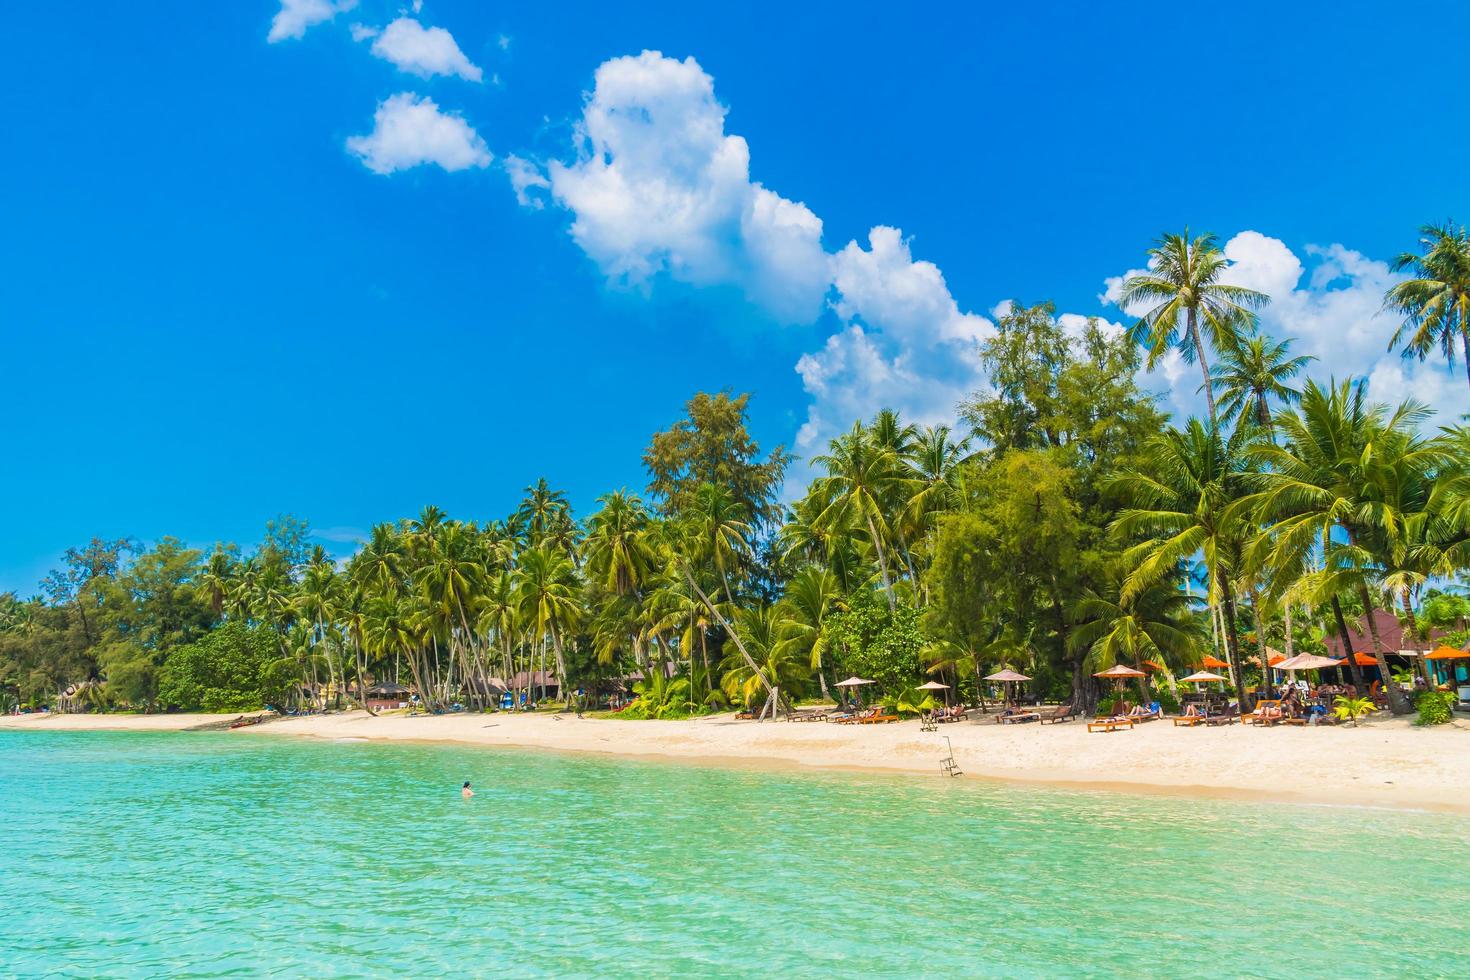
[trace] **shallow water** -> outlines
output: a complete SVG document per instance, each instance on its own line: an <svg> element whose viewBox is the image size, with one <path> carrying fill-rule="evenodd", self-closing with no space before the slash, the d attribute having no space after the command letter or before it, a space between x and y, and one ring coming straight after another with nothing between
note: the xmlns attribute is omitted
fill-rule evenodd
<svg viewBox="0 0 1470 980"><path fill-rule="evenodd" d="M1439 815L1075 792L956 781L848 774L756 772L470 748L177 733L0 733L0 974L35 975L615 975L846 974L1196 976L1464 976L1470 952L1470 820ZM466 803L458 791L471 778L479 795Z"/></svg>

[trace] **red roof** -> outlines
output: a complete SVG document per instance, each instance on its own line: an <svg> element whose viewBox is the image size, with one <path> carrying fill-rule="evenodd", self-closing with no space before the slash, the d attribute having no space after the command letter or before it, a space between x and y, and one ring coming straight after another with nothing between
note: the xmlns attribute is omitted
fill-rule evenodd
<svg viewBox="0 0 1470 980"><path fill-rule="evenodd" d="M1396 615L1386 609L1379 609L1374 611L1374 620L1384 651L1396 651L1400 649L1424 649L1432 644L1427 640L1407 637ZM1328 623L1330 630L1329 635L1324 640L1329 655L1342 660L1350 653L1374 650L1371 636L1366 628L1366 617L1359 617L1358 621L1348 621L1348 630L1351 641L1351 650L1344 650L1334 621L1329 616ZM1432 630L1433 639L1443 635L1442 630Z"/></svg>

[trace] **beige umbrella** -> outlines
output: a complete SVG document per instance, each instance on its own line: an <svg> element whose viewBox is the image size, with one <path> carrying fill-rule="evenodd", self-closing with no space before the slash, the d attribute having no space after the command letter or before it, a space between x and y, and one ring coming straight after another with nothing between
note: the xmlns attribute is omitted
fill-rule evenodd
<svg viewBox="0 0 1470 980"><path fill-rule="evenodd" d="M1109 678L1116 681L1116 693L1121 698L1123 691L1123 685L1126 680L1132 678L1141 678L1146 676L1145 672L1121 664L1117 664L1105 671L1095 672L1093 676L1103 678Z"/></svg>
<svg viewBox="0 0 1470 980"><path fill-rule="evenodd" d="M1323 669L1340 666L1339 661L1326 657L1310 654L1301 654L1276 664L1274 669L1287 671L1298 670Z"/></svg>
<svg viewBox="0 0 1470 980"><path fill-rule="evenodd" d="M951 686L935 681L930 681L917 686L916 690L923 690L936 691L940 690L949 691ZM948 696L946 693L945 701L948 705Z"/></svg>
<svg viewBox="0 0 1470 980"><path fill-rule="evenodd" d="M1004 689L1006 693L1006 703L1010 705L1014 701L1010 684L1027 681L1031 678L1013 670L1006 668L985 677L984 680L1000 682L1005 685Z"/></svg>
<svg viewBox="0 0 1470 980"><path fill-rule="evenodd" d="M834 686L838 688L851 689L855 689L861 686L875 683L876 681L860 678L855 675L841 681L837 682ZM859 705L862 699L859 697Z"/></svg>

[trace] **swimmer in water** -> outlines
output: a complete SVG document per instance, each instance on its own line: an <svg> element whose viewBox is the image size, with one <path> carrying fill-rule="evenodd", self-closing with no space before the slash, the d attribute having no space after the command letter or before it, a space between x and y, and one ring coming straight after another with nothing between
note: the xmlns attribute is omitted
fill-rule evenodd
<svg viewBox="0 0 1470 980"><path fill-rule="evenodd" d="M464 799L470 799L475 795L472 789L469 781L464 781L461 792Z"/></svg>

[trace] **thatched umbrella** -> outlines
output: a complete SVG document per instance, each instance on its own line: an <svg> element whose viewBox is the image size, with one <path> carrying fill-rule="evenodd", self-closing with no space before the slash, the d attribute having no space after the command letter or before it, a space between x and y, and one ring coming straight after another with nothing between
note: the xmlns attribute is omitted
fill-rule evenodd
<svg viewBox="0 0 1470 980"><path fill-rule="evenodd" d="M984 680L1000 682L1006 685L1006 702L1009 706L1012 702L1012 693L1009 684L1028 681L1032 678L1007 668L985 677Z"/></svg>
<svg viewBox="0 0 1470 980"><path fill-rule="evenodd" d="M844 689L844 695L849 689L854 691L859 687L875 683L876 681L860 678L855 675L834 684L835 687ZM861 699L859 694L859 703L861 703Z"/></svg>
<svg viewBox="0 0 1470 980"><path fill-rule="evenodd" d="M1125 681L1132 678L1141 678L1146 676L1145 672L1120 664L1116 664L1104 671L1095 672L1093 676L1101 678L1110 678L1116 682L1116 694L1121 698Z"/></svg>
<svg viewBox="0 0 1470 980"><path fill-rule="evenodd" d="M951 686L935 681L930 681L917 686L916 690L922 690L935 691L942 690L948 692ZM950 700L946 692L945 699L946 706Z"/></svg>

